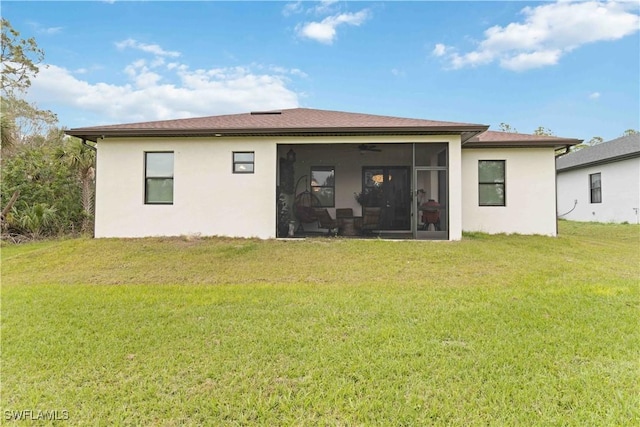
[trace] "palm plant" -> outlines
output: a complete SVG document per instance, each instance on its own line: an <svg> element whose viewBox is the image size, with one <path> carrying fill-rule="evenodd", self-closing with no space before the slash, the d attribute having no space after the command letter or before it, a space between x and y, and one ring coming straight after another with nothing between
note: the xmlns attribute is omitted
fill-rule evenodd
<svg viewBox="0 0 640 427"><path fill-rule="evenodd" d="M15 126L10 114L9 113L7 104L3 95L0 100L0 128L1 146L3 158L6 153L10 149L15 146Z"/></svg>
<svg viewBox="0 0 640 427"><path fill-rule="evenodd" d="M31 206L24 204L22 209L18 211L14 206L13 211L14 224L33 238L38 238L52 229L55 224L56 214L56 209L43 203L39 203Z"/></svg>
<svg viewBox="0 0 640 427"><path fill-rule="evenodd" d="M71 138L69 141L58 148L56 155L60 160L66 162L75 172L82 188L82 205L84 216L82 223L82 232L86 233L91 230L94 211L95 151L92 148L85 145L75 138Z"/></svg>

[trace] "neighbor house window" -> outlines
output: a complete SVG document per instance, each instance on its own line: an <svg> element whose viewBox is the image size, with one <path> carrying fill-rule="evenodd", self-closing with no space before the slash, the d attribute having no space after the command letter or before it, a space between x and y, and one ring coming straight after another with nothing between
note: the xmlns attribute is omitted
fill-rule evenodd
<svg viewBox="0 0 640 427"><path fill-rule="evenodd" d="M505 206L505 160L480 160L478 169L479 191L479 206Z"/></svg>
<svg viewBox="0 0 640 427"><path fill-rule="evenodd" d="M601 173L589 174L590 190L590 199L591 203L601 203L602 201L601 177Z"/></svg>
<svg viewBox="0 0 640 427"><path fill-rule="evenodd" d="M145 204L173 204L174 161L174 152L145 152Z"/></svg>
<svg viewBox="0 0 640 427"><path fill-rule="evenodd" d="M311 191L318 199L321 207L335 207L335 174L334 167L330 166L324 166L322 167L311 167Z"/></svg>
<svg viewBox="0 0 640 427"><path fill-rule="evenodd" d="M247 173L251 174L254 173L254 168L255 152L233 152L233 173L239 173L237 174Z"/></svg>

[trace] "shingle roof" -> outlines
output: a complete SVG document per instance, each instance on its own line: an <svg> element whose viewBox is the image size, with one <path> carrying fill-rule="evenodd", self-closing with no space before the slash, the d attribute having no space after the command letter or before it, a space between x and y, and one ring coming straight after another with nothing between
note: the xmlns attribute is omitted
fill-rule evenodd
<svg viewBox="0 0 640 427"><path fill-rule="evenodd" d="M538 146L552 146L560 148L569 145L576 145L582 142L582 140L577 139L543 135L536 135L495 131L487 131L469 139L464 147L500 147L533 145Z"/></svg>
<svg viewBox="0 0 640 427"><path fill-rule="evenodd" d="M94 141L101 137L152 136L156 137L173 136L270 136L367 135L418 135L451 134L459 135L465 147L546 146L561 147L578 144L581 140L565 138L487 131L488 125L385 116L303 108L228 115L110 125L70 129L65 132L70 135Z"/></svg>
<svg viewBox="0 0 640 427"><path fill-rule="evenodd" d="M232 129L284 129L354 127L400 127L483 126L476 124L416 119L336 111L302 108L253 112L249 113L170 120L111 125L95 127L102 129L215 129L219 130Z"/></svg>
<svg viewBox="0 0 640 427"><path fill-rule="evenodd" d="M640 156L640 133L621 137L616 139L572 152L558 158L556 162L556 167L557 171L562 171L621 160Z"/></svg>
<svg viewBox="0 0 640 427"><path fill-rule="evenodd" d="M303 108L282 110L170 120L100 126L70 129L67 134L93 140L100 136L149 136L202 135L281 135L304 134L391 134L411 133L415 134L440 132L445 133L469 133L465 139L487 129L487 125L395 117Z"/></svg>

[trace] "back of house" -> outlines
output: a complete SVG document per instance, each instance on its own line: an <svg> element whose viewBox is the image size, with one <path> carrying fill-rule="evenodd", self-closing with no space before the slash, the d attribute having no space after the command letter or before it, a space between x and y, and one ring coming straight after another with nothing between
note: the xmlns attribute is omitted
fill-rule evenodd
<svg viewBox="0 0 640 427"><path fill-rule="evenodd" d="M129 237L190 235L270 238L334 234L366 237L459 240L463 231L556 235L555 150L580 143L575 139L488 131L488 125L384 116L302 108L218 116L70 129L67 134L96 143L97 159L95 237Z"/></svg>

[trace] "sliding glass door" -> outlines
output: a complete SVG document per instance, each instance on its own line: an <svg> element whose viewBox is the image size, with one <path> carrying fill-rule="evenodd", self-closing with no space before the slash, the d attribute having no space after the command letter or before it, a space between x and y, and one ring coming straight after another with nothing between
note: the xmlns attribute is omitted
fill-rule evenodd
<svg viewBox="0 0 640 427"><path fill-rule="evenodd" d="M379 167L363 167L363 193L371 195L365 203L369 207L379 207L381 213L379 226L380 230L402 230L407 231L411 229L410 219L411 213L410 180L410 167L390 167L383 166Z"/></svg>

